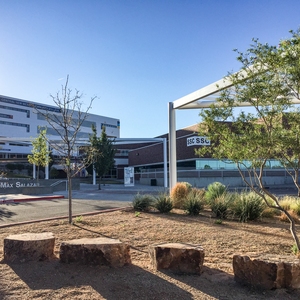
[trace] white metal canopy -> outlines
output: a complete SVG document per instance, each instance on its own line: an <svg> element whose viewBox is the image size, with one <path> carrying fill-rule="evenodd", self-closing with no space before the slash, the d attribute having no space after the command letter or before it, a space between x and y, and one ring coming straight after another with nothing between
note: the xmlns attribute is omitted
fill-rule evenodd
<svg viewBox="0 0 300 300"><path fill-rule="evenodd" d="M169 185L170 191L174 187L177 182L177 178L176 141L176 122L175 113L176 109L195 109L208 108L211 104L215 103L221 91L233 86L232 81L228 78L223 78L198 90L187 95L172 102L168 103L169 130ZM245 102L236 104L236 107L246 107L253 106L249 103ZM243 78L246 78L246 74L244 70L237 73ZM296 104L300 104L300 99L294 98L291 102Z"/></svg>

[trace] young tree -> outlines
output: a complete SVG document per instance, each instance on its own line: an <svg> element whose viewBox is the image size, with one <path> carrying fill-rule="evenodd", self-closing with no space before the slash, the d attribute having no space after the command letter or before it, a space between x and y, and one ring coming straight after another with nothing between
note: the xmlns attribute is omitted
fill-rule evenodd
<svg viewBox="0 0 300 300"><path fill-rule="evenodd" d="M105 126L102 127L101 137L97 137L97 131L95 127L96 126L92 126L93 133L89 139L90 141L89 156L95 170L99 177L99 182L98 189L101 190L101 181L103 176L113 167L114 163L114 156L116 151L113 147L113 143L107 136Z"/></svg>
<svg viewBox="0 0 300 300"><path fill-rule="evenodd" d="M50 153L47 142L46 137L47 130L45 128L44 130L40 130L39 136L35 139L32 142L33 148L31 152L32 152L32 154L27 156L28 160L29 163L34 165L37 166L37 180L39 180L39 170L40 166L46 167L50 162L51 161L50 154Z"/></svg>
<svg viewBox="0 0 300 300"><path fill-rule="evenodd" d="M202 156L209 151L213 158L230 160L236 164L244 182L252 190L263 198L268 206L279 210L285 214L290 222L290 230L299 251L300 248L299 240L296 232L295 221L286 209L280 205L279 198L267 189L264 182L264 173L268 160L277 159L292 177L300 195L299 183L300 149L300 118L299 109L292 103L300 99L300 38L299 31L292 33L292 38L281 42L279 46L273 46L266 44L261 44L258 40L254 40L254 44L244 53L238 52L238 59L242 64L241 72L227 75L233 83L233 87L224 91L220 91L220 95L215 104L208 109L204 109L199 113L203 120L200 126L200 135L205 134L211 139L211 148L201 148L196 152ZM254 108L254 112L238 111L234 107L244 105L248 102Z"/></svg>
<svg viewBox="0 0 300 300"><path fill-rule="evenodd" d="M49 142L52 148L58 153L62 160L61 163L64 167L67 175L68 186L69 218L69 223L72 224L72 177L76 175L84 166L83 162L87 160L77 161L76 167L72 162L72 158L78 154L75 153L77 138L78 134L84 121L86 120L93 101L96 97L91 98L86 110L82 111L82 104L81 100L83 95L77 90L72 95L72 90L68 88L69 75L67 77L66 83L61 87L61 91L57 92L56 95L50 95L54 103L59 109L61 113L54 113L42 110L36 108L38 114L40 114L47 121L50 126L58 135L58 141L55 142L50 140Z"/></svg>

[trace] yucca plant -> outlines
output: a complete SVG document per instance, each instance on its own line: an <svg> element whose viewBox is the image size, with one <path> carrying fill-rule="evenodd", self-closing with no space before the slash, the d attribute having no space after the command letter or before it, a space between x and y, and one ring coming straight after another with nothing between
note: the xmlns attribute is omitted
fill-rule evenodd
<svg viewBox="0 0 300 300"><path fill-rule="evenodd" d="M210 200L209 205L216 218L222 219L226 219L228 215L228 211L232 201L232 194L226 193L225 193Z"/></svg>
<svg viewBox="0 0 300 300"><path fill-rule="evenodd" d="M154 198L154 205L153 205L159 212L164 213L168 213L172 210L173 206L172 200L170 198L167 194L160 194Z"/></svg>
<svg viewBox="0 0 300 300"><path fill-rule="evenodd" d="M227 193L227 187L221 183L219 182L215 182L213 183L208 185L207 190L205 194L205 198L208 204L215 199L220 197Z"/></svg>
<svg viewBox="0 0 300 300"><path fill-rule="evenodd" d="M239 221L244 222L245 222L258 219L262 214L266 206L265 202L263 200L260 196L253 192L244 192L240 194L240 197L236 197L233 206L232 204L232 209L235 216L238 217Z"/></svg>
<svg viewBox="0 0 300 300"><path fill-rule="evenodd" d="M203 198L196 193L190 192L188 195L183 207L185 211L188 215L199 215L200 211L203 210L204 204Z"/></svg>
<svg viewBox="0 0 300 300"><path fill-rule="evenodd" d="M138 194L134 196L134 198L132 202L132 207L133 205L134 210L139 211L148 211L153 204L154 199L152 195L144 194L139 194L138 192Z"/></svg>

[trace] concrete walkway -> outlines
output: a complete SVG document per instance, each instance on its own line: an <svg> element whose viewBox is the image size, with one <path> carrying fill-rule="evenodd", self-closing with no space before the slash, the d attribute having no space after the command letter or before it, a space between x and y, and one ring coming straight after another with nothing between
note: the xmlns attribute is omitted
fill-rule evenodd
<svg viewBox="0 0 300 300"><path fill-rule="evenodd" d="M29 195L15 194L0 195L0 227L11 225L17 223L28 222L45 219L60 218L68 218L68 191L61 191L48 195L38 195L33 196ZM81 189L76 191L72 191L72 215L81 215L93 213L109 209L124 208L130 206L136 194L149 194L156 195L165 191L164 187L157 187L138 185L131 187L124 187L124 185L117 185L113 184L109 185L101 186L102 190L98 190L98 187L91 184L81 184Z"/></svg>

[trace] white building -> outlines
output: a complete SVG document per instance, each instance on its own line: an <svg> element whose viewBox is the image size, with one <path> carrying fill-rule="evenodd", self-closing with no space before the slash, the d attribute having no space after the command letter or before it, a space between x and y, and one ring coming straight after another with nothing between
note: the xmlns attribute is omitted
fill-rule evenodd
<svg viewBox="0 0 300 300"><path fill-rule="evenodd" d="M51 140L60 139L55 129L49 128L49 125L42 115L37 113L37 110L49 112L60 115L60 111L58 107L9 97L0 95L0 159L27 158L27 155L31 153L32 146L30 140L37 137L39 133L39 128L43 128L47 127L47 135ZM91 128L93 123L96 126L97 132L100 135L103 124L106 128L106 132L109 137L116 138L120 138L120 120L113 118L92 114L88 114L86 119L83 123L77 136L80 139L85 138L87 139L92 132Z"/></svg>

